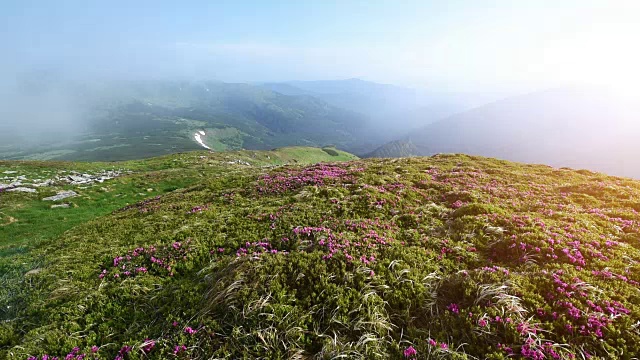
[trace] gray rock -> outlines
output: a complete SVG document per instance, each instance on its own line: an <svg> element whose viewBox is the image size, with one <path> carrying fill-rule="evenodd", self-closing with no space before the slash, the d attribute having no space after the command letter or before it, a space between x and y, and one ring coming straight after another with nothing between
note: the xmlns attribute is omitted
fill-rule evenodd
<svg viewBox="0 0 640 360"><path fill-rule="evenodd" d="M35 193L36 191L36 189L23 187L17 187L6 190L6 191L11 192L18 192Z"/></svg>
<svg viewBox="0 0 640 360"><path fill-rule="evenodd" d="M16 171L11 171L8 170L3 172L5 174L14 174L18 172Z"/></svg>
<svg viewBox="0 0 640 360"><path fill-rule="evenodd" d="M251 164L245 161L241 160L237 159L239 160L229 161L226 163L231 164L236 164L248 166L251 166Z"/></svg>
<svg viewBox="0 0 640 360"><path fill-rule="evenodd" d="M52 209L57 208L68 208L71 206L67 203L62 203L64 204L56 204L51 206Z"/></svg>
<svg viewBox="0 0 640 360"><path fill-rule="evenodd" d="M71 175L67 177L74 183L83 183L87 181L89 179L83 178L85 177Z"/></svg>
<svg viewBox="0 0 640 360"><path fill-rule="evenodd" d="M18 187L22 185L22 183L18 181L19 182L13 182L9 184L0 184L0 190L6 190Z"/></svg>
<svg viewBox="0 0 640 360"><path fill-rule="evenodd" d="M66 198L78 196L77 192L71 191L59 191L57 195L49 197L43 198L44 201L58 201Z"/></svg>
<svg viewBox="0 0 640 360"><path fill-rule="evenodd" d="M33 186L38 187L43 187L50 186L54 184L54 180L53 180L50 179L43 182L38 183L34 183Z"/></svg>

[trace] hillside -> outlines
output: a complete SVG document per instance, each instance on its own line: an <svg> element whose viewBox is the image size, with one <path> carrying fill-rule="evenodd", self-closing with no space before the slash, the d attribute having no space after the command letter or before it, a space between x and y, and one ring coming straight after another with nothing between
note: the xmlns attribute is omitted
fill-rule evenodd
<svg viewBox="0 0 640 360"><path fill-rule="evenodd" d="M409 139L408 141L402 140L397 140L385 144L381 146L372 152L369 153L363 156L369 158L382 158L403 157L407 157L416 156L418 150L414 144Z"/></svg>
<svg viewBox="0 0 640 360"><path fill-rule="evenodd" d="M307 95L321 99L334 106L350 110L365 115L369 118L369 122L382 139L391 140L405 135L409 130L422 127L429 124L448 117L503 98L506 94L490 92L449 92L432 89L414 89L388 84L376 83L355 78L342 80L294 81L278 83L269 83L261 84L264 88L287 95Z"/></svg>
<svg viewBox="0 0 640 360"><path fill-rule="evenodd" d="M632 99L625 99L603 88L577 87L566 87L508 98L461 113L431 124L404 136L403 140L410 139L417 148L419 155L431 155L437 153L466 153L501 158L509 160L591 169L621 176L640 177L640 161L637 156L640 146L636 139L640 136L638 121L640 117L640 105ZM395 156L404 156L401 152Z"/></svg>
<svg viewBox="0 0 640 360"><path fill-rule="evenodd" d="M14 108L0 110L0 118L22 120L0 122L0 159L108 161L130 160L203 148L193 137L200 132L204 133L201 138L205 145L216 151L245 149L262 150L285 146L323 146L332 145L355 152L370 151L382 142L369 125L365 116L330 104L318 98L306 95L298 96L284 95L258 86L208 81L193 82L179 81L139 81L135 82L108 82L85 85L77 84L31 84L25 92L31 95L26 103L16 104ZM55 102L55 106L32 110L33 105Z"/></svg>
<svg viewBox="0 0 640 360"><path fill-rule="evenodd" d="M0 296L0 357L26 359L48 356L110 359L219 358L505 359L510 357L533 359L554 358L631 359L640 346L639 239L640 182L590 172L522 164L464 155L440 155L427 158L357 160L309 165L255 166L280 163L272 153L194 153L115 165L131 173L79 190L84 195L67 210L34 205L44 193L1 192L4 241L10 240L24 208L45 212L82 210L90 199L97 213L65 232L59 231L29 247L26 236L23 244L3 253L3 284ZM85 166L102 170L102 164L1 163L2 171L51 171ZM332 151L305 150L307 161L331 159ZM134 204L99 202L101 191L114 200L124 192ZM289 164L301 154L298 149L287 156Z"/></svg>
<svg viewBox="0 0 640 360"><path fill-rule="evenodd" d="M377 83L354 78L355 79L337 80L293 81L286 83L287 84L313 94L334 105L344 108L374 116L381 113L386 114L394 113L402 109L409 110L419 106L419 95L416 90L388 84Z"/></svg>

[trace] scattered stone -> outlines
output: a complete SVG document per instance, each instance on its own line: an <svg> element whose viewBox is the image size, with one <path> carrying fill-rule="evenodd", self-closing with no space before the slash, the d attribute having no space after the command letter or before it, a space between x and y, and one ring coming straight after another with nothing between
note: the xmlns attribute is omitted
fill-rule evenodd
<svg viewBox="0 0 640 360"><path fill-rule="evenodd" d="M88 179L83 178L85 177L71 175L67 177L72 183L85 183Z"/></svg>
<svg viewBox="0 0 640 360"><path fill-rule="evenodd" d="M8 170L3 172L5 174L14 174L18 172L16 171L11 171Z"/></svg>
<svg viewBox="0 0 640 360"><path fill-rule="evenodd" d="M11 192L20 192L31 193L35 193L36 191L36 189L23 187L14 187L16 188L11 188L6 190L6 191Z"/></svg>
<svg viewBox="0 0 640 360"><path fill-rule="evenodd" d="M76 172L71 172L71 174L58 178L58 179L66 182L72 185L90 184L96 182L101 183L107 180L109 180L122 175L125 172L120 170L116 171L109 170L94 174L89 174L85 173L81 174ZM131 171L126 172L131 174Z"/></svg>
<svg viewBox="0 0 640 360"><path fill-rule="evenodd" d="M245 161L241 160L237 159L239 160L230 161L226 162L229 164L238 164L242 165L251 166L251 164Z"/></svg>
<svg viewBox="0 0 640 360"><path fill-rule="evenodd" d="M34 183L33 186L38 187L42 187L51 186L55 184L54 180L50 179L43 182L38 183Z"/></svg>
<svg viewBox="0 0 640 360"><path fill-rule="evenodd" d="M147 188L146 191L148 192L152 192L153 190L153 188Z"/></svg>
<svg viewBox="0 0 640 360"><path fill-rule="evenodd" d="M54 196L43 198L44 201L58 201L66 198L78 196L78 194L74 191L60 191Z"/></svg>
<svg viewBox="0 0 640 360"><path fill-rule="evenodd" d="M14 188L19 187L23 184L19 181L8 184L0 184L0 191L9 191L7 190Z"/></svg>
<svg viewBox="0 0 640 360"><path fill-rule="evenodd" d="M25 276L35 275L42 271L42 269L38 268L37 269L33 269L29 271L26 274L25 272Z"/></svg>
<svg viewBox="0 0 640 360"><path fill-rule="evenodd" d="M52 209L57 208L69 208L70 206L70 204L66 203L62 203L64 204L56 204L51 206Z"/></svg>

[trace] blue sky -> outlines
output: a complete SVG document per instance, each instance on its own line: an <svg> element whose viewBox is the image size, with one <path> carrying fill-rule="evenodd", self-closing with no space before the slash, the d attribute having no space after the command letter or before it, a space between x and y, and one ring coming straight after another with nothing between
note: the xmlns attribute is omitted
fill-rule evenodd
<svg viewBox="0 0 640 360"><path fill-rule="evenodd" d="M535 88L579 81L608 81L614 77L625 83L638 77L636 66L640 58L633 44L640 33L640 5L634 0L547 0L349 1L292 1L42 1L4 1L0 22L1 69L10 75L32 70L55 70L80 76L135 77L180 77L229 81L272 81L302 79L330 79L354 77L413 86L465 90L512 87Z"/></svg>

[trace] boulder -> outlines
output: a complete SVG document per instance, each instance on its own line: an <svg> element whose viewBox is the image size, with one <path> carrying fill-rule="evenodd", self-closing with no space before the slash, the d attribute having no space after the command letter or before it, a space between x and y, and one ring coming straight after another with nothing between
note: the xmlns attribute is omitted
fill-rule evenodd
<svg viewBox="0 0 640 360"><path fill-rule="evenodd" d="M56 195L49 197L43 198L44 201L58 201L66 198L78 196L78 194L74 191L60 191Z"/></svg>
<svg viewBox="0 0 640 360"><path fill-rule="evenodd" d="M6 191L11 192L18 192L35 193L36 191L36 189L23 187L14 187L16 188L11 188L6 190Z"/></svg>

